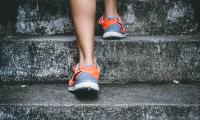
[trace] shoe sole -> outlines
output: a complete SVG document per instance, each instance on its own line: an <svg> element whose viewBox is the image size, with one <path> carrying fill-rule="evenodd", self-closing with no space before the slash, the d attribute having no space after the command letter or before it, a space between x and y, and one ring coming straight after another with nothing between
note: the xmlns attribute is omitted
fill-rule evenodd
<svg viewBox="0 0 200 120"><path fill-rule="evenodd" d="M70 87L68 87L68 91L72 92L79 91L94 91L98 92L99 91L99 87L97 83L89 82L83 82L81 83L80 83Z"/></svg>
<svg viewBox="0 0 200 120"><path fill-rule="evenodd" d="M105 39L112 38L119 38L117 39L123 38L127 36L127 33L123 34L124 33L112 32L107 32L103 34L103 38Z"/></svg>

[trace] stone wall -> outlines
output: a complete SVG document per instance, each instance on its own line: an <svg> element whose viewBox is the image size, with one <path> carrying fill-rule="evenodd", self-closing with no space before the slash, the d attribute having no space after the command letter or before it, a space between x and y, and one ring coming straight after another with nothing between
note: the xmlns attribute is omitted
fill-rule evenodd
<svg viewBox="0 0 200 120"><path fill-rule="evenodd" d="M138 34L142 35L153 34L180 34L185 33L196 32L198 28L200 22L198 0L119 0L118 3L119 13L123 20L128 32L133 35ZM44 35L67 34L74 34L74 31L71 18L70 6L69 5L69 0L21 0L13 2L12 0L1 0L1 8L0 16L4 16L0 20L0 34L11 33L23 34L40 35ZM97 13L96 20L103 14L103 4L102 0L98 0L97 9ZM102 32L101 26L97 25L96 28L96 34L101 34Z"/></svg>

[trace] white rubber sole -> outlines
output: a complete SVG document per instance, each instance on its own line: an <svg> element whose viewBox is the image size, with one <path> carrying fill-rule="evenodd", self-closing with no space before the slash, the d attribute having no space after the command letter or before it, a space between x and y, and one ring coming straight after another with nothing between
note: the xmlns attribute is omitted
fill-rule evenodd
<svg viewBox="0 0 200 120"><path fill-rule="evenodd" d="M104 39L109 38L123 38L127 36L127 33L124 34L116 32L105 32L103 35L103 37Z"/></svg>
<svg viewBox="0 0 200 120"><path fill-rule="evenodd" d="M82 82L84 83L80 83L70 87L68 87L68 91L74 92L78 90L86 90L91 91L89 90L95 91L99 91L99 87L97 83L89 82Z"/></svg>

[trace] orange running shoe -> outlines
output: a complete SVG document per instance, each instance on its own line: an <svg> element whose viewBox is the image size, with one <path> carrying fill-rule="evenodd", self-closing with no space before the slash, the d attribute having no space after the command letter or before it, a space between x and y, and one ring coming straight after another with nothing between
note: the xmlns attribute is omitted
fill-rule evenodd
<svg viewBox="0 0 200 120"><path fill-rule="evenodd" d="M97 91L98 93L99 89L98 83L99 81L100 73L100 69L98 65L87 65L83 67L79 67L79 64L78 64L74 66L73 66L72 70L73 70L74 75L73 75L71 80L69 80L68 89L68 91L72 92L81 91Z"/></svg>
<svg viewBox="0 0 200 120"><path fill-rule="evenodd" d="M103 38L105 39L112 38L122 38L126 37L127 34L124 26L122 22L122 21L119 16L115 17L112 16L104 18L106 17L102 16L101 16L98 22L101 26L102 24L102 26L104 30Z"/></svg>

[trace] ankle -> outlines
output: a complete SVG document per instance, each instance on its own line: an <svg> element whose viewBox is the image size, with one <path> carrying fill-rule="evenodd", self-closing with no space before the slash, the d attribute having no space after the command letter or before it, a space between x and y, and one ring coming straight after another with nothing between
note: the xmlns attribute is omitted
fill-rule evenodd
<svg viewBox="0 0 200 120"><path fill-rule="evenodd" d="M93 62L94 61L86 61L84 62L78 62L80 63L80 67L87 66L92 66L97 63Z"/></svg>
<svg viewBox="0 0 200 120"><path fill-rule="evenodd" d="M97 64L96 57L94 55L93 59L80 59L79 62L80 67L88 65L94 65L95 64L96 65Z"/></svg>
<svg viewBox="0 0 200 120"><path fill-rule="evenodd" d="M107 18L115 18L119 15L117 14L113 14L115 13L111 14L105 14L104 17Z"/></svg>

